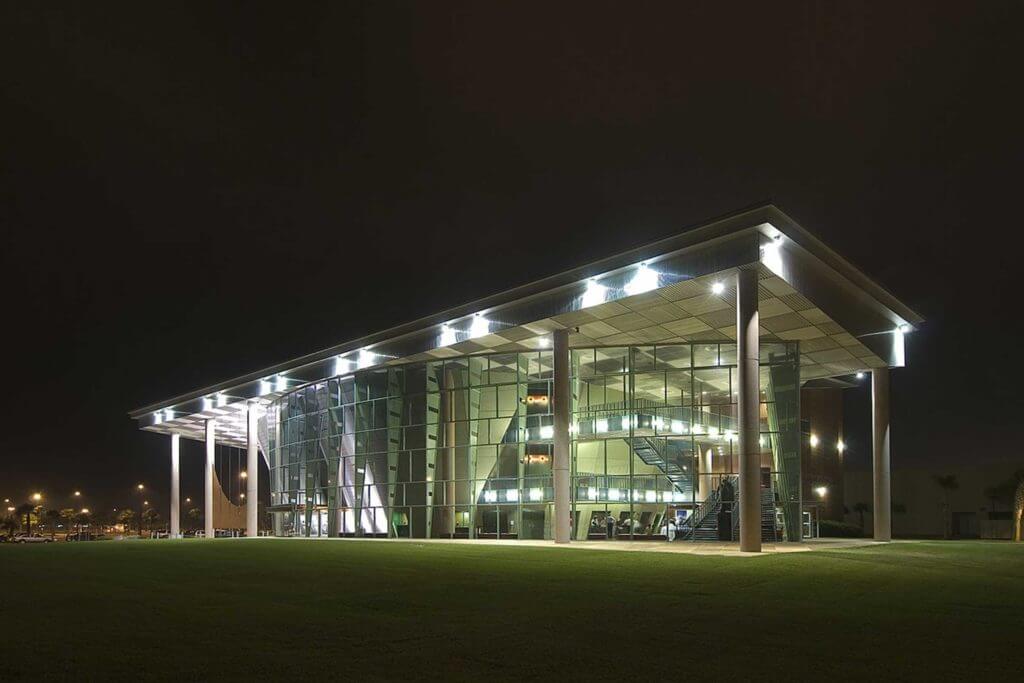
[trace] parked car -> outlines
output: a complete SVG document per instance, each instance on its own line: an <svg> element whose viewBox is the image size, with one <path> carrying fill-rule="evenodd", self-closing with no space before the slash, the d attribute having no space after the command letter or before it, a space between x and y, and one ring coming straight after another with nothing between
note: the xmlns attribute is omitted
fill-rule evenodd
<svg viewBox="0 0 1024 683"><path fill-rule="evenodd" d="M28 534L19 534L14 538L13 542L18 543L47 543L52 542L53 539L49 537L45 537L38 534L26 535Z"/></svg>

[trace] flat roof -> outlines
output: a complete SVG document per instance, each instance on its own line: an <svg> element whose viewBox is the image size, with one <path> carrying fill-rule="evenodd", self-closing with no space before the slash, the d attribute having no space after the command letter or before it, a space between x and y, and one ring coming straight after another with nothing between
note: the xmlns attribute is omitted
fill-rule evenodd
<svg viewBox="0 0 1024 683"><path fill-rule="evenodd" d="M570 346L650 345L691 341L735 340L735 293L729 276L739 267L759 269L761 334L765 339L801 340L802 374L805 378L839 376L867 368L904 365L902 335L922 323L923 318L770 203L690 227L679 234L382 331L132 410L129 414L143 429L197 438L194 426L205 419L233 413L237 403L257 399L264 403L307 383L365 368L489 352L538 349L553 329L570 328ZM724 284L717 294L710 291L712 283Z"/></svg>

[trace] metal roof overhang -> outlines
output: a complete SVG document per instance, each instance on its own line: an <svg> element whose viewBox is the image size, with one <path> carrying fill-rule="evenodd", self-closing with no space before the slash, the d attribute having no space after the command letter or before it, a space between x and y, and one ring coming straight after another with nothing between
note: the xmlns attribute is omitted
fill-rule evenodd
<svg viewBox="0 0 1024 683"><path fill-rule="evenodd" d="M632 333L614 327L616 318L657 308L662 317L679 307L678 318L660 327L641 315L645 323L663 330L675 325L676 335L660 341L735 339L734 326L717 324L726 321L732 287L711 307L719 312L698 313L709 306L698 296L711 282L701 283L755 263L761 272L763 305L801 315L844 347L852 348L864 367L903 366L902 329L917 327L924 319L772 205L764 205L716 220L674 236L522 286L242 376L130 411L141 429L196 437L185 429L175 430L175 421L184 416L211 418L235 412L245 402L257 398L263 403L305 384L360 368L531 347L531 340L559 328L573 328L570 343L577 346L659 342L658 335L638 328ZM659 273L657 288L632 295L627 286L643 263ZM780 330L762 310L762 335L785 339L814 339L815 332ZM583 307L583 297L592 278L610 293L603 303ZM831 364L824 360L817 376L848 374L858 363ZM618 334L589 336L585 331L608 323ZM474 317L481 316L487 321L486 334L472 332ZM829 359L829 349L822 349L819 358Z"/></svg>

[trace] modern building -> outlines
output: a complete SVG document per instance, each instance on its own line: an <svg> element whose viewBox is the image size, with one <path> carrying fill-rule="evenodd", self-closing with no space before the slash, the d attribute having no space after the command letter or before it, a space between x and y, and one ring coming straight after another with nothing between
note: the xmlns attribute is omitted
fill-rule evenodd
<svg viewBox="0 0 1024 683"><path fill-rule="evenodd" d="M172 534L177 534L179 438L206 440L206 536L214 535L214 454L218 445L246 450L246 532L255 536L258 528L258 474L262 458L270 478L269 514L274 535L440 538L551 539L560 543L601 539L687 541L737 539L742 550L759 551L763 542L798 541L813 532L816 505L802 479L801 388L871 376L874 434L874 510L889 510L889 370L905 364L904 339L923 319L771 204L726 217L667 239L325 350L130 412L141 429L170 436ZM890 538L889 514L875 516L875 538Z"/></svg>

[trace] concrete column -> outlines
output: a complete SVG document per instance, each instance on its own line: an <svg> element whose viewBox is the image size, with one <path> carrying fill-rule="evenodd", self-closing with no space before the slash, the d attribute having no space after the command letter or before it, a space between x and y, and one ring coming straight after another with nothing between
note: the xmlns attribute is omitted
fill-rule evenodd
<svg viewBox="0 0 1024 683"><path fill-rule="evenodd" d="M874 539L881 541L891 541L891 493L890 468L889 378L889 368L872 369L872 381L873 477L873 505Z"/></svg>
<svg viewBox="0 0 1024 683"><path fill-rule="evenodd" d="M712 465L713 452L710 447L700 454L700 462L699 467L700 474L699 487L699 502L705 502L711 491L713 482Z"/></svg>
<svg viewBox="0 0 1024 683"><path fill-rule="evenodd" d="M758 302L758 274L756 269L741 269L737 276L737 367L739 478L740 535L740 551L761 552L761 510L759 424L759 325Z"/></svg>
<svg viewBox="0 0 1024 683"><path fill-rule="evenodd" d="M176 433L171 434L171 471L170 494L170 525L169 534L171 538L178 538L181 536L180 527L180 435Z"/></svg>
<svg viewBox="0 0 1024 683"><path fill-rule="evenodd" d="M246 477L246 536L252 538L258 536L258 477L259 473L258 450L258 425L256 405L250 402L247 407L247 454Z"/></svg>
<svg viewBox="0 0 1024 683"><path fill-rule="evenodd" d="M554 380L553 393L554 433L553 460L554 510L554 534L556 543L568 543L571 537L570 520L570 413L571 407L568 329L553 331Z"/></svg>
<svg viewBox="0 0 1024 683"><path fill-rule="evenodd" d="M207 420L205 437L206 451L204 487L204 525L205 538L209 539L214 537L214 522L213 518L214 502L213 494L214 490L215 444L215 420Z"/></svg>

